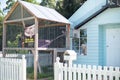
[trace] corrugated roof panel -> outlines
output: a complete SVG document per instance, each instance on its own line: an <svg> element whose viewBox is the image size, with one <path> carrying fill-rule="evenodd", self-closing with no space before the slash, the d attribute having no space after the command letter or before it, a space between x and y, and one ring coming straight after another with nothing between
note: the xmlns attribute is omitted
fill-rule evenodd
<svg viewBox="0 0 120 80"><path fill-rule="evenodd" d="M53 15L52 13L48 11L49 9L41 6L35 5L36 7L40 12L42 14L47 18L45 19L49 19L55 21L57 20Z"/></svg>
<svg viewBox="0 0 120 80"><path fill-rule="evenodd" d="M27 2L21 1L19 1L22 5L26 7L32 14L33 12L33 15L37 16L35 17L39 17L40 14L41 16L41 18L45 18L45 16L43 14L39 13L39 10L35 8L33 4Z"/></svg>
<svg viewBox="0 0 120 80"><path fill-rule="evenodd" d="M23 5L32 13L34 13L32 14L39 18L48 20L58 22L65 23L69 24L69 21L56 11L53 9L52 9L45 7L37 5L23 1L18 1Z"/></svg>
<svg viewBox="0 0 120 80"><path fill-rule="evenodd" d="M69 23L69 21L64 17L60 14L58 14L58 12L53 9L50 9L47 11L51 12L54 16L56 18L60 21Z"/></svg>

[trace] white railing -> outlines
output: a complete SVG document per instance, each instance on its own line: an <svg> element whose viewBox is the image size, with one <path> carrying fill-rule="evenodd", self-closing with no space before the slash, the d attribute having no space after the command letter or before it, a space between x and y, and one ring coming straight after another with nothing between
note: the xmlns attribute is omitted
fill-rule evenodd
<svg viewBox="0 0 120 80"><path fill-rule="evenodd" d="M22 59L18 59L6 58L0 58L0 80L26 80L26 62L25 57L23 54Z"/></svg>
<svg viewBox="0 0 120 80"><path fill-rule="evenodd" d="M120 80L120 68L118 67L112 68L114 67L108 67L104 66L106 67L99 66L95 66L87 65L89 66L83 65L78 65L74 64L73 66L69 67L68 68L67 64L60 63L59 60L61 59L57 58L56 61L55 65L54 66L54 80Z"/></svg>
<svg viewBox="0 0 120 80"><path fill-rule="evenodd" d="M38 61L41 65L42 66L47 66L52 65L52 54L39 54L39 61ZM28 67L33 67L34 65L34 55L32 54L24 54L27 62L26 65ZM21 59L23 54L6 54L6 56L4 57L11 58L17 58ZM2 53L1 55L0 53L0 57L3 57Z"/></svg>

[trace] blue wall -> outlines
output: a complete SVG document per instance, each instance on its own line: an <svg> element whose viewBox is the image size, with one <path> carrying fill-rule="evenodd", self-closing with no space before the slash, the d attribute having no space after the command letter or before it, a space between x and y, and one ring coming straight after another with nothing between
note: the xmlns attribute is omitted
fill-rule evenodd
<svg viewBox="0 0 120 80"><path fill-rule="evenodd" d="M115 25L120 24L120 8L110 8L106 10L90 21L81 27L80 29L85 28L87 29L87 55L85 56L81 55L80 56L78 52L78 54L76 62L75 60L74 63L81 64L99 65L106 65L106 55L105 42L106 44L105 39L105 29L110 28L110 26L111 26L115 27L112 25Z"/></svg>

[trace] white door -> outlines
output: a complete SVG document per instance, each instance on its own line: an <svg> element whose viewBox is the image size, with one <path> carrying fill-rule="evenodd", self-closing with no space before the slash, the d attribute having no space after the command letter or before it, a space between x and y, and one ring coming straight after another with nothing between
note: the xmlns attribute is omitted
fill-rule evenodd
<svg viewBox="0 0 120 80"><path fill-rule="evenodd" d="M106 32L106 59L107 57L106 61L106 65L109 66L119 66L120 68L120 29L116 28L112 28L114 29L107 29Z"/></svg>

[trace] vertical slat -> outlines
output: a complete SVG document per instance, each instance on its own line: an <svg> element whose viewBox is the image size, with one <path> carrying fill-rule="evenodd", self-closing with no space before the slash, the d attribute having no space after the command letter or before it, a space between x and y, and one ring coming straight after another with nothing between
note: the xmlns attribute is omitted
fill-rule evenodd
<svg viewBox="0 0 120 80"><path fill-rule="evenodd" d="M86 80L86 65L83 65L82 73L83 75L82 76L82 80Z"/></svg>
<svg viewBox="0 0 120 80"><path fill-rule="evenodd" d="M96 80L96 72L97 68L94 64L93 69L93 80Z"/></svg>
<svg viewBox="0 0 120 80"><path fill-rule="evenodd" d="M76 64L74 64L73 69L73 80L77 80L76 75Z"/></svg>
<svg viewBox="0 0 120 80"><path fill-rule="evenodd" d="M18 80L19 77L23 77L17 73L19 73L18 69L20 69L17 67L22 67L17 65L22 65L22 66L24 65L19 63L22 62L23 61L19 59L18 61L18 59L4 58L0 58L0 80ZM26 70L23 69L19 70L21 71L24 70L24 73L20 73L24 75L26 74ZM19 79L22 80L26 80L26 78L24 79ZM25 65L24 64L25 69L26 69ZM25 64L27 63L23 63ZM19 62L19 61L20 61L20 62Z"/></svg>
<svg viewBox="0 0 120 80"><path fill-rule="evenodd" d="M60 76L59 76L60 77L59 80L63 80L64 75L63 75L63 71L65 70L63 69L63 63L60 63L60 68L59 69L60 69ZM60 68L61 68L61 69ZM58 80L58 79L57 80Z"/></svg>
<svg viewBox="0 0 120 80"><path fill-rule="evenodd" d="M102 74L101 76L102 70L102 66L98 66L98 80L102 80Z"/></svg>
<svg viewBox="0 0 120 80"><path fill-rule="evenodd" d="M106 80L107 80L107 68L108 67L104 66L103 71L103 79Z"/></svg>
<svg viewBox="0 0 120 80"><path fill-rule="evenodd" d="M22 58L22 74L23 72L22 76L23 74L23 79L21 80L26 80L26 64L25 55L23 55Z"/></svg>
<svg viewBox="0 0 120 80"><path fill-rule="evenodd" d="M65 74L64 79L65 80L67 80L67 64L65 64L64 69L64 76Z"/></svg>
<svg viewBox="0 0 120 80"><path fill-rule="evenodd" d="M82 70L80 63L78 66L78 71L77 69L78 73L78 80L81 80L81 68Z"/></svg>
<svg viewBox="0 0 120 80"><path fill-rule="evenodd" d="M119 80L120 76L120 68L119 67L115 67L115 80Z"/></svg>
<svg viewBox="0 0 120 80"><path fill-rule="evenodd" d="M0 58L0 80L1 80L1 58ZM1 56L0 56L1 57Z"/></svg>
<svg viewBox="0 0 120 80"><path fill-rule="evenodd" d="M1 57L0 62L1 66L0 64L1 68L0 66L1 69L0 74L1 72L0 76L0 80L2 80L3 74L3 66L2 59Z"/></svg>
<svg viewBox="0 0 120 80"><path fill-rule="evenodd" d="M69 66L68 70L69 69L68 71L70 72L68 72L69 76L69 78L67 79L72 80L72 66Z"/></svg>
<svg viewBox="0 0 120 80"><path fill-rule="evenodd" d="M88 75L87 80L91 80L91 68L92 70L91 65L88 65L88 69L87 74Z"/></svg>
<svg viewBox="0 0 120 80"><path fill-rule="evenodd" d="M113 73L112 75L113 71L113 67L111 65L109 68L109 80L113 80Z"/></svg>
<svg viewBox="0 0 120 80"><path fill-rule="evenodd" d="M18 64L16 64L15 68L16 76L16 80L18 80L18 72L17 68L19 63L18 60L19 59L16 60Z"/></svg>
<svg viewBox="0 0 120 80"><path fill-rule="evenodd" d="M9 71L10 76L10 80L12 79L12 75L11 77L12 73L11 75L12 69L12 64L10 62L12 62L11 58L9 64L10 69L10 73Z"/></svg>
<svg viewBox="0 0 120 80"><path fill-rule="evenodd" d="M56 62L54 64L54 80L60 80L59 77L59 71L60 69L59 70L60 66L59 68L60 64L59 66L60 62L59 63L60 59L58 56L56 59Z"/></svg>

